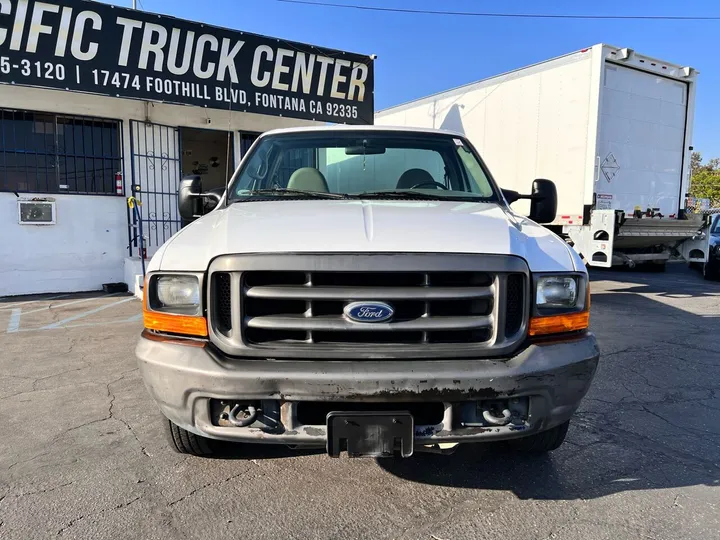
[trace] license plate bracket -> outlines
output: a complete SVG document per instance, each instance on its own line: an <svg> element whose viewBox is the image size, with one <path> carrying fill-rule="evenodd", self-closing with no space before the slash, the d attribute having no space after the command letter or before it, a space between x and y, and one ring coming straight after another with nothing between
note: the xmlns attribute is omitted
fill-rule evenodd
<svg viewBox="0 0 720 540"><path fill-rule="evenodd" d="M409 457L413 454L414 436L414 418L408 411L332 411L326 416L327 430L327 452L332 457L338 457L343 449L347 449L349 457L391 457L397 454L403 457Z"/></svg>

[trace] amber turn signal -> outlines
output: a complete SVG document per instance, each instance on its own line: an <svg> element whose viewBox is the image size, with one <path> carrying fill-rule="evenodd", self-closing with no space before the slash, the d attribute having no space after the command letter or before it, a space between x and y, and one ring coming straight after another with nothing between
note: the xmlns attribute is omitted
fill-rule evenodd
<svg viewBox="0 0 720 540"><path fill-rule="evenodd" d="M589 310L575 313L538 317L531 317L528 334L531 336L535 336L576 331L587 329L589 325Z"/></svg>
<svg viewBox="0 0 720 540"><path fill-rule="evenodd" d="M144 310L143 311L144 325L146 329L191 336L206 337L208 334L206 318L199 316L192 316L173 314Z"/></svg>

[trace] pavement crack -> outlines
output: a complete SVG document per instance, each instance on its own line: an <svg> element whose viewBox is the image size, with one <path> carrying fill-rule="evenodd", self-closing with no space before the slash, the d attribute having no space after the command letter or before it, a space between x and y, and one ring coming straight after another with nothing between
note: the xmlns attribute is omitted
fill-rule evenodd
<svg viewBox="0 0 720 540"><path fill-rule="evenodd" d="M82 370L87 368L88 366L86 365L84 366L63 371L43 377L37 378L32 384L32 391L37 391L37 384L41 381L52 378L60 376L65 374L74 372Z"/></svg>
<svg viewBox="0 0 720 540"><path fill-rule="evenodd" d="M42 494L54 491L58 489L72 485L75 482L71 481L55 486L38 490L20 493L12 496L18 498L31 495Z"/></svg>
<svg viewBox="0 0 720 540"><path fill-rule="evenodd" d="M110 417L102 417L104 418L96 419L92 420L72 427L64 431L63 434L65 434L87 426L106 421L110 419Z"/></svg>
<svg viewBox="0 0 720 540"><path fill-rule="evenodd" d="M659 419L664 422L673 427L689 435L693 436L696 434L701 434L705 436L709 435L713 435L720 436L720 433L708 430L704 430L676 424L663 416L650 410L646 406L642 406L642 410L648 414Z"/></svg>
<svg viewBox="0 0 720 540"><path fill-rule="evenodd" d="M650 452L670 459L674 461L680 461L690 467L699 467L706 470L716 470L720 468L720 464L711 459L705 459L697 455L677 450L666 445L654 439L649 438L635 432L626 430L619 427L606 419L604 415L598 415L594 418L586 412L577 412L576 415L579 421L574 424L578 429L585 429L595 434L602 435L603 439L584 445L583 450L602 444L613 444L630 447L645 455Z"/></svg>
<svg viewBox="0 0 720 540"><path fill-rule="evenodd" d="M132 435L136 441L140 446L140 452L147 457L151 457L146 448L142 443L134 430L128 422L115 414L113 410L116 398L115 394L111 391L110 387L114 384L125 378L126 375L137 370L139 368L135 368L121 374L121 376L115 380L107 384L107 388L108 396L111 398L108 409L108 419L113 419L121 422Z"/></svg>
<svg viewBox="0 0 720 540"><path fill-rule="evenodd" d="M681 347L687 349L693 349L699 351L713 354L717 354L717 349L707 348L693 344L683 343L677 343L672 341L664 340L658 340L658 343L661 343ZM705 331L699 333L706 333L706 329Z"/></svg>
<svg viewBox="0 0 720 540"><path fill-rule="evenodd" d="M187 494L179 498L168 503L168 507L171 507L183 501L201 491L210 487L214 487L219 486L231 481L244 475L252 469L249 466L247 469L239 473L234 474L220 481L212 482L207 483L199 487L194 489Z"/></svg>
<svg viewBox="0 0 720 540"><path fill-rule="evenodd" d="M85 514L73 519L66 524L57 531L56 536L61 536L66 531L82 520L92 517L98 516L110 511L119 510L128 506L141 499L141 496L137 496L129 501L95 512L89 514Z"/></svg>
<svg viewBox="0 0 720 540"><path fill-rule="evenodd" d="M28 459L19 461L16 462L7 467L7 471L13 468L18 465L27 463L44 456L50 455L51 452L45 452L40 454L39 454L32 457Z"/></svg>

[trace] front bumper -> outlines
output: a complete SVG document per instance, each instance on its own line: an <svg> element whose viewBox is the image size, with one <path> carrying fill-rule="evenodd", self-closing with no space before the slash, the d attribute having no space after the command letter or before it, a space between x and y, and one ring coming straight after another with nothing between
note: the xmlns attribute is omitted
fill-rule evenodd
<svg viewBox="0 0 720 540"><path fill-rule="evenodd" d="M431 426L415 425L415 442L419 445L443 442L464 442L514 438L551 428L568 420L577 408L588 389L597 367L599 351L594 335L588 332L565 340L531 344L515 356L503 359L310 361L306 360L241 359L223 357L209 346L194 347L142 337L136 349L140 370L148 391L166 417L179 426L199 435L222 440L314 446L325 446L326 426L299 424L295 413L297 404L303 401L338 402L338 410L342 410L341 402L377 402L381 403L442 402L445 410L442 422ZM512 398L528 397L530 405L526 426L462 427L457 423L457 410L462 402ZM271 429L264 426L224 427L211 420L211 400L247 401L252 400L277 400L279 404L279 423Z"/></svg>

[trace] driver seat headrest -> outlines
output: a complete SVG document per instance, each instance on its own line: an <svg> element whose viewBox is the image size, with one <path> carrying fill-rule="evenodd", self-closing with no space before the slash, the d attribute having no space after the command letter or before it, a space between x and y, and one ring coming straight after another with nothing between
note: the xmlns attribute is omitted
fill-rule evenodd
<svg viewBox="0 0 720 540"><path fill-rule="evenodd" d="M288 181L287 188L306 191L327 192L329 191L327 181L320 171L311 167L305 167L297 169L293 172Z"/></svg>
<svg viewBox="0 0 720 540"><path fill-rule="evenodd" d="M421 184L434 183L435 181L430 173L423 169L414 168L406 171L402 174L397 183L396 189L409 189L416 185Z"/></svg>

